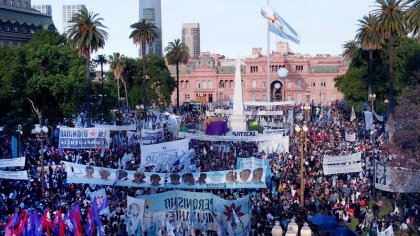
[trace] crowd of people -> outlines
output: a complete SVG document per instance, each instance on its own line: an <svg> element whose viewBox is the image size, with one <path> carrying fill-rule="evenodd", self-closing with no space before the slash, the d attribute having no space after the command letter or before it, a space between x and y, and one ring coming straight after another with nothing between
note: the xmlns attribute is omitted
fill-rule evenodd
<svg viewBox="0 0 420 236"><path fill-rule="evenodd" d="M366 131L361 114L354 120L350 122L351 110L338 101L328 106L313 108L306 119L301 105L273 107L274 110L282 110L284 115L278 117L270 116L248 116L249 121L261 122L265 121L287 123L289 109L294 111L293 124L303 124L306 120L309 127L306 150L304 158L304 206L300 205L301 186L300 163L300 149L302 144L299 135L291 135L289 152L274 154L259 152L257 142L216 142L192 140L189 146L196 151L193 162L203 171L236 170L236 158L262 158L270 157L271 176L265 189L227 189L206 190L223 198L231 200L250 194L252 216L251 225L253 235L267 235L276 221L280 222L285 232L288 223L293 217L300 227L314 216L321 213L334 216L340 225L347 226L357 219L356 233L369 232L371 236L392 224L396 230L416 231L420 218L419 211L420 205L410 198L418 199L418 195L408 194L402 195L375 190L373 180L373 160L386 159L389 154L384 146L386 135L383 123L376 123L376 133ZM59 148L57 137L41 139L27 136L23 138L21 154L27 158L25 168L14 168L28 170L29 181L20 181L4 179L0 180L0 234L5 235L5 226L13 215L25 210L29 212L35 211L42 215L48 209L52 218L59 211L65 216L75 204L80 204L83 225L87 224L87 217L91 194L98 189L105 188L109 200L110 214L101 218L105 235L126 235L126 197L158 193L169 190L164 188L135 188L81 184L70 184L66 182L66 173L61 161L118 169L138 170L141 164L139 140L130 140L126 133L114 132L111 145L104 150L99 149L85 150L68 150ZM362 152L362 172L333 175L324 175L322 165L324 155L336 156L350 154L357 152ZM196 113L187 112L181 116L179 131L185 131L205 120ZM0 140L0 158L11 158L12 152L10 137L2 133ZM393 200L393 211L381 214L381 194ZM178 134L170 132L165 122L159 124L164 130L163 142L175 140ZM119 116L115 124L127 124L138 122L135 115ZM43 196L41 180L41 151L44 155L45 175L45 196ZM356 133L356 140L348 143L344 138L346 133ZM133 159L122 166L121 159L128 153L133 154ZM151 117L151 122L156 121L157 117ZM316 228L312 227L314 232L319 233ZM41 143L48 144L41 147ZM255 107L251 109L262 110Z"/></svg>

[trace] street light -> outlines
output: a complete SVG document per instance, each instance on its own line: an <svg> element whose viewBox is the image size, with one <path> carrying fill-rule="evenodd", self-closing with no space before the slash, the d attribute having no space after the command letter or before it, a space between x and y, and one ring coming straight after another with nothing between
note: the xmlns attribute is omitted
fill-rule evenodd
<svg viewBox="0 0 420 236"><path fill-rule="evenodd" d="M308 127L305 125L303 125L303 127L298 126L300 125L296 125L295 129L296 133L300 134L301 143L300 148L301 155L300 157L301 167L300 171L301 181L301 190L300 203L302 210L304 207L304 192L305 188L304 183L304 141L306 137L306 133L308 132Z"/></svg>
<svg viewBox="0 0 420 236"><path fill-rule="evenodd" d="M376 94L369 94L368 99L371 103L372 112L374 112L374 102L376 99Z"/></svg>
<svg viewBox="0 0 420 236"><path fill-rule="evenodd" d="M202 105L203 101L203 97L206 95L202 93L198 93L197 96L198 97L200 98L200 118L202 115L202 109L203 103Z"/></svg>
<svg viewBox="0 0 420 236"><path fill-rule="evenodd" d="M307 127L309 127L308 119L309 117L310 106L307 104L301 107L301 109L302 109L304 113L305 125ZM307 142L307 138L305 135L305 144L304 142L305 148L305 152L307 152L308 147L306 146L308 146Z"/></svg>
<svg viewBox="0 0 420 236"><path fill-rule="evenodd" d="M284 92L284 95L283 100L286 101L286 85L288 73L289 72L285 67L281 67L281 68L277 70L277 75L279 79L285 78L283 79L285 79L283 88Z"/></svg>
<svg viewBox="0 0 420 236"><path fill-rule="evenodd" d="M306 92L305 90L305 94L307 99L308 106L310 102L311 92L311 87L307 87Z"/></svg>
<svg viewBox="0 0 420 236"><path fill-rule="evenodd" d="M44 139L47 137L48 133L48 127L43 125L44 124L35 124L35 128L33 129L32 134L33 132L36 136L41 142L41 186L42 196L44 199L45 195L45 181L44 162L44 155L43 151L44 147Z"/></svg>
<svg viewBox="0 0 420 236"><path fill-rule="evenodd" d="M283 232L283 231L278 221L276 221L274 226L273 227L271 232L272 236L282 236Z"/></svg>
<svg viewBox="0 0 420 236"><path fill-rule="evenodd" d="M23 134L22 127L20 124L17 127L16 133L17 132L18 134L18 157L22 156L21 155L21 135Z"/></svg>

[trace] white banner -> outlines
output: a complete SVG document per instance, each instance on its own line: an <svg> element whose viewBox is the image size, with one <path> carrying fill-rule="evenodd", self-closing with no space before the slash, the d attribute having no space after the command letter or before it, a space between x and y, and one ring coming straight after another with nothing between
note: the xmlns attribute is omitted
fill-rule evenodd
<svg viewBox="0 0 420 236"><path fill-rule="evenodd" d="M141 132L141 143L144 144L150 144L158 142L162 140L164 135L163 131L163 127L159 129L154 130L148 129L142 129Z"/></svg>
<svg viewBox="0 0 420 236"><path fill-rule="evenodd" d="M145 199L139 199L128 196L127 197L127 209L126 216L127 232L129 236L143 235L143 233L144 229L142 229L143 223Z"/></svg>
<svg viewBox="0 0 420 236"><path fill-rule="evenodd" d="M372 112L368 111L364 111L365 121L365 130L370 130L373 124L373 116Z"/></svg>
<svg viewBox="0 0 420 236"><path fill-rule="evenodd" d="M358 153L351 153L353 154L334 156L324 155L323 162L323 164L342 164L361 161L361 152L356 152Z"/></svg>
<svg viewBox="0 0 420 236"><path fill-rule="evenodd" d="M176 141L157 144L147 145L141 145L141 166L156 166L163 161L167 161L169 159L175 161L178 155L180 155L185 152L189 150L189 139L182 139Z"/></svg>
<svg viewBox="0 0 420 236"><path fill-rule="evenodd" d="M286 133L285 129L265 129L264 131L263 129L263 134L272 135L270 134L275 134L284 135Z"/></svg>
<svg viewBox="0 0 420 236"><path fill-rule="evenodd" d="M263 151L268 154L271 153L279 153L277 154L284 153L288 153L289 151L289 136L277 135L278 137L274 139L263 141L258 142L258 151L261 152Z"/></svg>
<svg viewBox="0 0 420 236"><path fill-rule="evenodd" d="M198 140L214 142L217 141L226 141L224 142L231 141L254 142L269 141L278 139L282 139L284 136L277 134L266 135L248 136L222 136L212 135L198 134L192 133L180 132L180 137L181 137Z"/></svg>
<svg viewBox="0 0 420 236"><path fill-rule="evenodd" d="M375 186L376 188L384 191L395 192L407 193L412 192L420 192L420 171L418 170L402 168L399 168L387 166L381 162L375 161Z"/></svg>
<svg viewBox="0 0 420 236"><path fill-rule="evenodd" d="M121 126L113 125L107 125L97 124L96 123L95 128L108 129L111 131L132 131L137 129L136 124L126 125L119 125Z"/></svg>
<svg viewBox="0 0 420 236"><path fill-rule="evenodd" d="M338 156L332 156L324 155L323 162L323 171L324 175L347 173L361 172L362 171L361 160L361 152L351 154Z"/></svg>
<svg viewBox="0 0 420 236"><path fill-rule="evenodd" d="M26 170L24 171L1 171L0 169L0 179L5 179L22 180L28 180L28 175Z"/></svg>
<svg viewBox="0 0 420 236"><path fill-rule="evenodd" d="M384 121L384 117L379 115L374 112L375 113L373 113L375 117L378 121L383 122Z"/></svg>
<svg viewBox="0 0 420 236"><path fill-rule="evenodd" d="M258 132L256 131L231 131L226 134L228 136L240 136L244 137L253 136L257 136L258 134Z"/></svg>
<svg viewBox="0 0 420 236"><path fill-rule="evenodd" d="M251 111L244 111L244 114L247 115L262 116L266 116L271 115L276 116L283 115L283 111L279 110L281 111L274 110L276 111L265 111L253 110ZM234 110L228 109L230 110L220 109L215 109L214 114L231 115L233 111Z"/></svg>
<svg viewBox="0 0 420 236"><path fill-rule="evenodd" d="M350 133L345 132L345 141L350 142L355 142L356 140L356 133L348 134Z"/></svg>
<svg viewBox="0 0 420 236"><path fill-rule="evenodd" d="M110 133L109 129L95 128L67 128L61 127L59 134L59 144L60 148L75 149L93 149L107 147L110 142Z"/></svg>
<svg viewBox="0 0 420 236"><path fill-rule="evenodd" d="M377 229L377 236L394 236L394 233L392 225L391 224L388 228L381 232L380 232L378 228Z"/></svg>
<svg viewBox="0 0 420 236"><path fill-rule="evenodd" d="M295 101L276 102L262 102L255 101L251 102L244 102L244 105L247 106L277 106L294 105L295 103Z"/></svg>
<svg viewBox="0 0 420 236"><path fill-rule="evenodd" d="M25 165L25 157L19 157L19 158L1 159L0 160L0 168L7 167L24 167Z"/></svg>

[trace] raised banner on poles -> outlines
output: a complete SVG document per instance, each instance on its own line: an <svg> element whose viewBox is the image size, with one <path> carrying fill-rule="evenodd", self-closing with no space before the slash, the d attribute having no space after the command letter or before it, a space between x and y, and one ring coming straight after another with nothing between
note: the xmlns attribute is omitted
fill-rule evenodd
<svg viewBox="0 0 420 236"><path fill-rule="evenodd" d="M163 138L164 135L163 130L162 128L154 130L148 129L142 129L141 132L141 143L144 144L150 144L160 142Z"/></svg>
<svg viewBox="0 0 420 236"><path fill-rule="evenodd" d="M385 191L392 192L408 193L413 192L420 192L420 171L416 169L406 169L408 168L386 166L385 164L375 160L375 178L374 176L375 184L375 188Z"/></svg>
<svg viewBox="0 0 420 236"><path fill-rule="evenodd" d="M360 172L362 171L361 162L361 152L357 152L352 154L336 156L332 156L324 155L323 162L323 171L324 175L340 174L345 173L349 173Z"/></svg>
<svg viewBox="0 0 420 236"><path fill-rule="evenodd" d="M27 171L4 171L0 170L0 179L5 179L22 180L28 180L28 175Z"/></svg>
<svg viewBox="0 0 420 236"><path fill-rule="evenodd" d="M176 141L147 145L141 145L141 166L156 166L162 163L166 164L168 160L175 160L177 156L182 154L182 152L187 152L189 149L189 139L182 139Z"/></svg>
<svg viewBox="0 0 420 236"><path fill-rule="evenodd" d="M135 131L137 128L136 124L126 125L107 125L97 124L96 123L95 128L107 129L111 131Z"/></svg>
<svg viewBox="0 0 420 236"><path fill-rule="evenodd" d="M126 217L127 231L128 235L143 235L143 231L148 229L143 229L144 223L144 210L145 200L143 199L134 198L129 196L127 196L127 210Z"/></svg>
<svg viewBox="0 0 420 236"><path fill-rule="evenodd" d="M9 167L21 167L25 166L25 157L19 157L19 158L1 159L0 160L0 168Z"/></svg>
<svg viewBox="0 0 420 236"><path fill-rule="evenodd" d="M348 134L350 133L345 132L345 140L348 142L355 142L356 140L356 133Z"/></svg>
<svg viewBox="0 0 420 236"><path fill-rule="evenodd" d="M110 138L110 133L109 129L95 128L69 128L61 127L59 134L59 147L67 149L93 149L105 147L109 146Z"/></svg>
<svg viewBox="0 0 420 236"><path fill-rule="evenodd" d="M267 173L264 168L260 167L254 168L247 168L232 170L207 172L181 173L161 173L123 170L113 169L102 167L90 166L63 161L67 175L67 183L76 183L119 186L134 187L153 187L179 189L227 189L250 188L266 188L265 178Z"/></svg>
<svg viewBox="0 0 420 236"><path fill-rule="evenodd" d="M149 227L142 232L147 232L151 234L156 228L169 228L174 230L176 235L189 235L193 228L206 232L210 230L218 233L218 235L250 235L250 223L251 213L249 206L249 195L233 200L226 200L210 193L180 191L178 190L150 195L143 195L138 198L145 200L144 215L144 225Z"/></svg>

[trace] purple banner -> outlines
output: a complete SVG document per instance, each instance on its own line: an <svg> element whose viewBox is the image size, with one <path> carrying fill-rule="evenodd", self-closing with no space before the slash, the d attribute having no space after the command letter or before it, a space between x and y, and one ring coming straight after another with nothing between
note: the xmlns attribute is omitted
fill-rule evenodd
<svg viewBox="0 0 420 236"><path fill-rule="evenodd" d="M220 135L225 133L229 131L228 127L227 126L227 122L223 121L214 121L207 125L206 131L206 135Z"/></svg>

